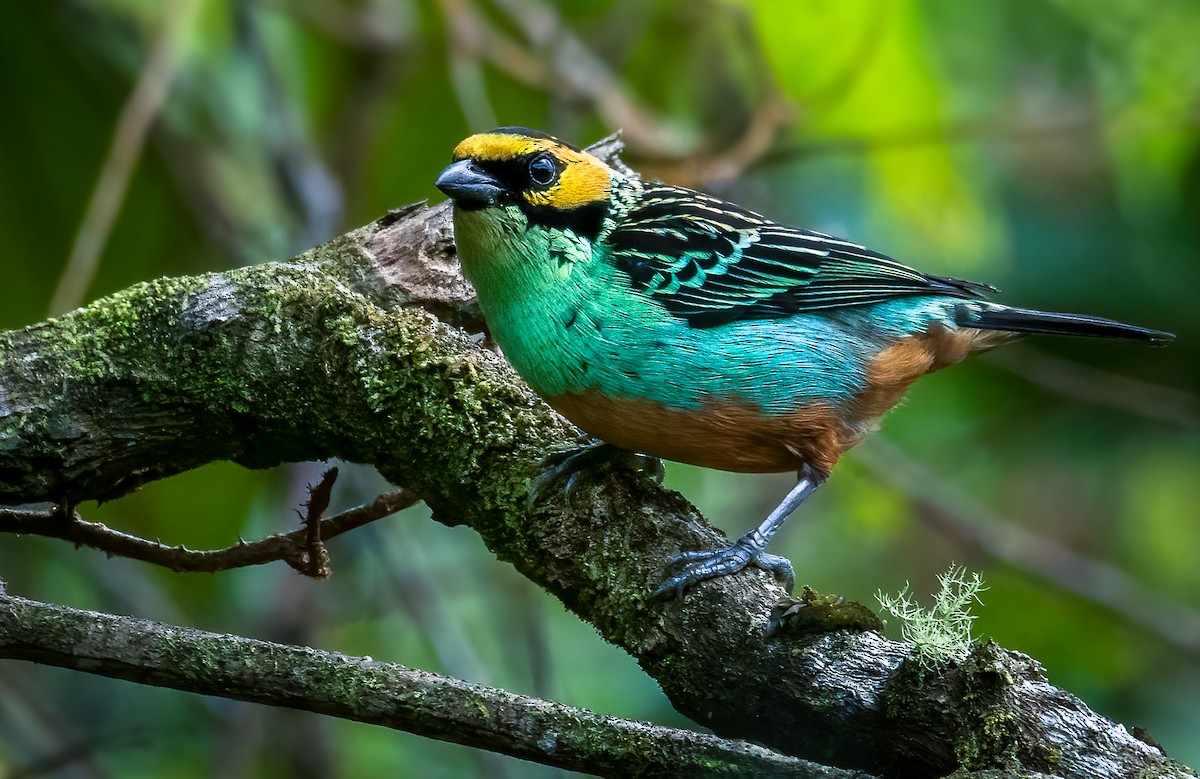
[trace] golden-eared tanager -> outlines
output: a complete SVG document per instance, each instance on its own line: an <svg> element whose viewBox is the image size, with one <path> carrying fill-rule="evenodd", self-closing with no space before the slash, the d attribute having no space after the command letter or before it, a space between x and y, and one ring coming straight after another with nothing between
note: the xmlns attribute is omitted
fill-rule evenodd
<svg viewBox="0 0 1200 779"><path fill-rule="evenodd" d="M825 481L841 454L857 444L923 375L1027 332L1165 341L1172 335L1093 316L1027 310L988 301L989 286L920 272L858 244L813 231L781 225L741 207L695 191L625 175L590 153L536 130L506 126L459 142L435 185L454 201L454 232L458 255L494 338L516 370L555 409L589 434L624 450L733 472L798 472L798 483L761 525L722 550L682 552L670 561L681 568L657 590L666 594L754 564L792 583L791 564L763 549L791 512Z"/></svg>

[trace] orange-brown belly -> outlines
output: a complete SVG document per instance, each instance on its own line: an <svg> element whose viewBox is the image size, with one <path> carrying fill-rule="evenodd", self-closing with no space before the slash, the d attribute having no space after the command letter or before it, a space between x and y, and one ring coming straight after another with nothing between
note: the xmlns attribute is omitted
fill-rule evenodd
<svg viewBox="0 0 1200 779"><path fill-rule="evenodd" d="M771 472L798 471L805 462L827 474L844 450L842 425L831 408L823 404L815 404L788 414L768 416L744 403L710 401L693 410L674 409L651 400L607 397L593 390L581 394L567 393L547 399L550 405L585 431L619 447L672 460L716 469L740 472Z"/></svg>
<svg viewBox="0 0 1200 779"><path fill-rule="evenodd" d="M557 395L547 399L551 406L585 431L617 446L671 460L734 472L771 472L798 471L805 463L827 476L841 455L876 427L881 416L898 403L909 386L922 375L963 359L969 352L985 346L978 331L952 330L935 324L927 333L904 339L880 351L866 366L864 388L849 402L816 401L801 402L789 413L766 414L752 404L741 400L709 398L697 409L677 409L653 400L607 396L595 390Z"/></svg>

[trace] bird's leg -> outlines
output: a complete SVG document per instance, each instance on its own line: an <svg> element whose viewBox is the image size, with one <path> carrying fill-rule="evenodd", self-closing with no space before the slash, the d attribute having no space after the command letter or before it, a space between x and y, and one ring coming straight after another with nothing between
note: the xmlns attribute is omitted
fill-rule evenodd
<svg viewBox="0 0 1200 779"><path fill-rule="evenodd" d="M655 592L655 596L664 596L673 593L680 597L687 588L703 580L738 572L750 564L771 572L791 591L794 583L794 573L791 563L785 558L764 552L769 540L801 503L823 483L824 479L806 464L800 472L797 484L760 525L729 546L718 550L701 550L682 552L668 558L669 565L685 564L679 572L665 581Z"/></svg>
<svg viewBox="0 0 1200 779"><path fill-rule="evenodd" d="M565 478L563 490L569 499L581 472L613 463L619 463L650 477L661 484L666 470L659 458L626 450L598 440L593 440L582 446L551 455L542 461L540 473L532 480L530 494L531 505L541 498L551 485Z"/></svg>

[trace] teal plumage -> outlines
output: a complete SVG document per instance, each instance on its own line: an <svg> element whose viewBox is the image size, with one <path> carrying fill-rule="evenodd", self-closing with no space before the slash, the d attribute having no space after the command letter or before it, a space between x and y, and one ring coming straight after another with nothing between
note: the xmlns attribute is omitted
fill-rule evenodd
<svg viewBox="0 0 1200 779"><path fill-rule="evenodd" d="M931 321L951 321L956 299L938 297L902 298L882 285L857 293L866 301L876 301L867 310L837 311L831 301L856 292L848 262L843 288L826 285L819 303L791 316L760 316L761 300L796 287L796 280L782 271L774 278L753 270L741 274L756 286L736 286L738 277L728 273L743 257L742 248L731 242L734 251L727 255L680 251L671 257L633 249L630 240L615 245L606 239L647 227L618 228L619 210L588 247L558 228L533 226L477 248L472 235L494 236L494 230L476 228L475 221L488 218L480 211L457 214L459 253L467 258L470 279L482 290L481 305L508 358L536 391L546 397L595 389L607 395L644 398L683 408L699 408L704 398L730 396L750 400L766 413L787 413L806 403L823 400L847 400L864 389L866 360L892 342L925 329ZM744 316L717 327L696 327L692 318L664 312L661 298L693 302L693 309L727 318L726 312L741 305ZM545 245L554 263L492 262L473 267L470 258L477 254L494 255L498 245L520 254L526 245ZM657 265L640 295L627 268L638 262ZM623 181L631 203L645 202L639 181ZM922 277L912 271L895 274L909 288L918 288ZM657 185L653 193L705 197L691 191ZM685 269L707 261L711 267L680 281ZM663 227L680 248L687 246L679 229ZM963 292L957 287L931 280L925 287ZM889 273L904 267L887 260ZM806 282L813 274L807 267L799 277Z"/></svg>
<svg viewBox="0 0 1200 779"><path fill-rule="evenodd" d="M924 274L861 245L812 231L778 225L765 217L701 193L623 175L588 153L534 130L503 128L463 140L437 184L455 201L455 237L464 272L475 287L489 328L513 366L539 394L580 427L618 447L707 466L742 471L797 470L799 484L761 526L725 549L682 553L683 569L658 589L670 592L753 563L791 580L791 564L762 550L789 513L823 482L841 454L859 441L919 376L1028 331L1163 340L1170 335L1097 317L1030 311L990 302L987 285Z"/></svg>

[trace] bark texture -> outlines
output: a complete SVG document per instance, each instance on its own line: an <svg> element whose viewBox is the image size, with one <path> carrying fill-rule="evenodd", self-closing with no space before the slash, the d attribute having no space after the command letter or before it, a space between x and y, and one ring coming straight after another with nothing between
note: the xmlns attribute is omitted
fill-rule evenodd
<svg viewBox="0 0 1200 779"><path fill-rule="evenodd" d="M586 475L569 496L555 489L529 507L530 480L545 455L571 446L578 433L531 393L500 357L485 347L469 287L457 273L446 206L399 211L289 261L138 285L66 316L0 335L0 503L112 499L159 478L224 458L253 468L333 456L367 464L422 496L440 521L472 526L501 560L506 560L639 660L681 712L725 737L751 739L814 761L892 777L932 777L960 770L998 769L1011 776L1040 772L1067 777L1194 776L1156 749L1048 683L1035 660L990 644L978 646L966 662L938 673L922 672L910 658L910 648L871 632L859 606L811 603L769 634L768 617L784 594L767 574L753 570L695 587L682 601L655 601L649 595L663 579L665 557L682 549L711 548L724 541L681 497L615 465Z"/></svg>
<svg viewBox="0 0 1200 779"><path fill-rule="evenodd" d="M822 766L744 742L730 742L714 736L599 715L583 710L368 658L350 656L51 605L0 594L0 656L29 660L141 683L278 706L303 709L487 749L525 759L594 774L663 777L775 776L802 779L871 779L867 774Z"/></svg>

